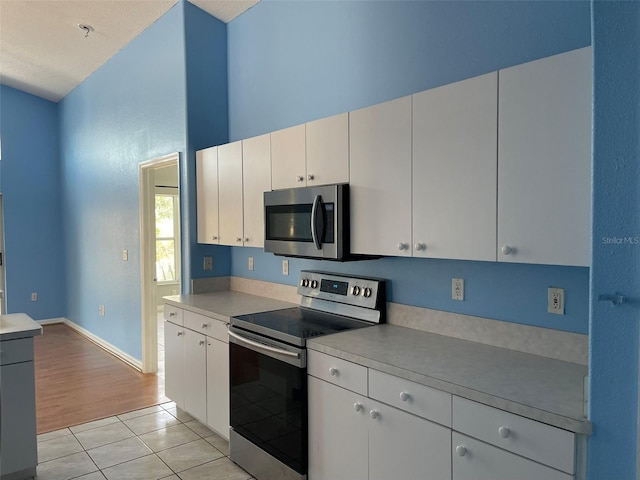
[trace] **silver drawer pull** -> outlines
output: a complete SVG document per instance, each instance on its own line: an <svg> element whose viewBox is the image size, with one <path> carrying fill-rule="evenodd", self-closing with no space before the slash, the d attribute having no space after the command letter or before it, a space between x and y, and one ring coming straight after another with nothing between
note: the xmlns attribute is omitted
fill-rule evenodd
<svg viewBox="0 0 640 480"><path fill-rule="evenodd" d="M410 395L407 392L403 391L400 394L400 399L404 402L408 401L410 399Z"/></svg>
<svg viewBox="0 0 640 480"><path fill-rule="evenodd" d="M498 430L499 435L503 438L507 438L510 436L511 432L509 428L504 426L500 426Z"/></svg>
<svg viewBox="0 0 640 480"><path fill-rule="evenodd" d="M201 328L206 329L208 326L208 324L206 323L202 323L201 326Z"/></svg>
<svg viewBox="0 0 640 480"><path fill-rule="evenodd" d="M170 311L169 316L172 317L176 316L176 312L171 312Z"/></svg>
<svg viewBox="0 0 640 480"><path fill-rule="evenodd" d="M333 376L338 376L339 372L338 371L335 367L330 367L329 370L330 375Z"/></svg>
<svg viewBox="0 0 640 480"><path fill-rule="evenodd" d="M459 445L456 447L456 451L457 455L462 457L466 455L467 451L466 447L462 446L463 445Z"/></svg>

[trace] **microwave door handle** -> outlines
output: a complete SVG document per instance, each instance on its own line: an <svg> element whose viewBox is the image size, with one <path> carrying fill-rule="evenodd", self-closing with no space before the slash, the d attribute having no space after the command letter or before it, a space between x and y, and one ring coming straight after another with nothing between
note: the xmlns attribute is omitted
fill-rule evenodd
<svg viewBox="0 0 640 480"><path fill-rule="evenodd" d="M322 208L321 203L322 199L321 195L316 195L313 202L311 216L311 232L313 241L315 245L316 249L321 250L321 245L320 241L321 235L317 230L318 219L318 215L322 215Z"/></svg>

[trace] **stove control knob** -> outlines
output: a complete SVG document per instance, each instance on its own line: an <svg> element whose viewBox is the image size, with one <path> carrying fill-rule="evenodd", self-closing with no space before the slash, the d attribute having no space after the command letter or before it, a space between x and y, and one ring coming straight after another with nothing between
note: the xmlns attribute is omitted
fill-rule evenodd
<svg viewBox="0 0 640 480"><path fill-rule="evenodd" d="M361 288L358 286L353 286L352 289L352 295L356 296L360 295Z"/></svg>
<svg viewBox="0 0 640 480"><path fill-rule="evenodd" d="M314 279L314 280L311 281L311 287L312 289L316 289L318 286L318 281Z"/></svg>
<svg viewBox="0 0 640 480"><path fill-rule="evenodd" d="M364 297L367 298L371 297L372 293L372 289L369 287L365 287L363 293Z"/></svg>
<svg viewBox="0 0 640 480"><path fill-rule="evenodd" d="M301 280L301 286L306 288L307 287L309 286L309 280L306 278L305 278Z"/></svg>

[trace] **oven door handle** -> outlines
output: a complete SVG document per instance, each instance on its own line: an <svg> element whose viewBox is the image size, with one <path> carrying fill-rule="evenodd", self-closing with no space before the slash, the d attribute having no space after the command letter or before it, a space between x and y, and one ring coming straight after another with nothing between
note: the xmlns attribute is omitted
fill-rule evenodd
<svg viewBox="0 0 640 480"><path fill-rule="evenodd" d="M267 345L247 339L247 338L237 334L228 329L228 334L232 337L241 342L251 346L258 349L278 354L295 358L300 360L300 353L292 352Z"/></svg>
<svg viewBox="0 0 640 480"><path fill-rule="evenodd" d="M322 199L321 195L316 195L313 202L312 206L311 219L311 229L312 239L314 243L317 250L321 249L321 234L319 235L317 230L318 216L319 213L322 214L322 204L321 206Z"/></svg>

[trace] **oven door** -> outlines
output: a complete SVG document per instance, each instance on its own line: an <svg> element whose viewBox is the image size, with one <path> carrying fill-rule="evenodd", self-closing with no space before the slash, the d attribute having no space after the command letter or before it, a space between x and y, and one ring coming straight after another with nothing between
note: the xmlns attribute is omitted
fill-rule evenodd
<svg viewBox="0 0 640 480"><path fill-rule="evenodd" d="M302 479L307 470L307 405L306 350L273 341L252 333L230 327L229 353L230 357L230 420L232 432L230 444L232 460L253 474L258 471L271 469L266 465L256 465L257 459L265 458L264 463L272 460L245 445L255 446L299 474ZM234 448L234 436L243 437L236 441L241 448Z"/></svg>
<svg viewBox="0 0 640 480"><path fill-rule="evenodd" d="M281 255L339 260L343 258L346 232L344 228L348 209L348 184L278 190L264 193L265 216L265 251Z"/></svg>

